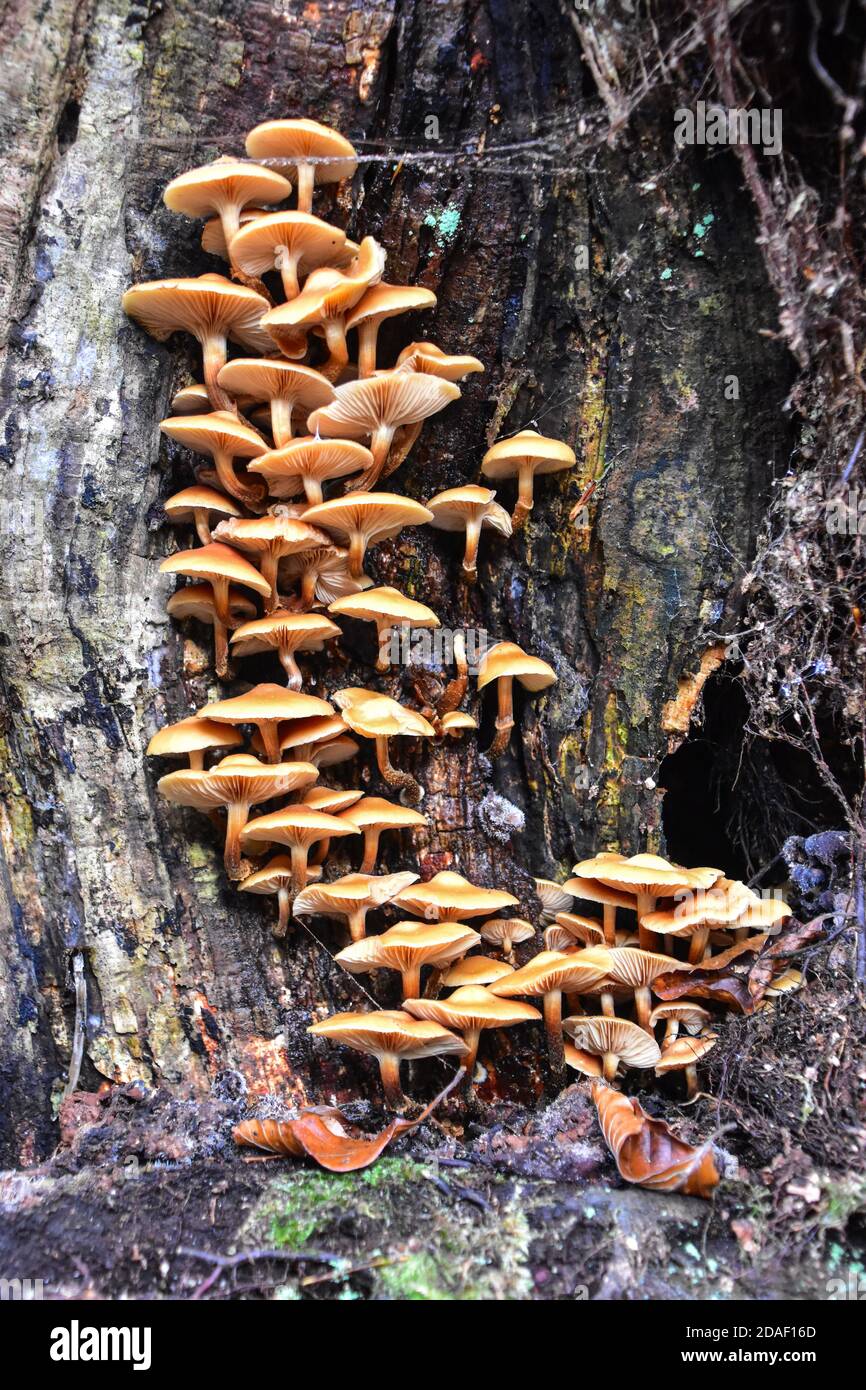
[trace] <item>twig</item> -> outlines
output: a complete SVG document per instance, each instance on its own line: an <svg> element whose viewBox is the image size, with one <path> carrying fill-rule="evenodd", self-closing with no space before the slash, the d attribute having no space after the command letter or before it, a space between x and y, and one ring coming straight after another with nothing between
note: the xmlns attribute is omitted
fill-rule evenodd
<svg viewBox="0 0 866 1390"><path fill-rule="evenodd" d="M340 1257L326 1252L306 1251L301 1252L267 1249L258 1249L239 1253L231 1256L187 1247L178 1247L176 1255L212 1263L214 1268L206 1278L194 1291L190 1297L190 1301L197 1301L205 1295L224 1271L234 1269L245 1264L260 1261L279 1261L289 1263L311 1263L335 1265L340 1263Z"/></svg>

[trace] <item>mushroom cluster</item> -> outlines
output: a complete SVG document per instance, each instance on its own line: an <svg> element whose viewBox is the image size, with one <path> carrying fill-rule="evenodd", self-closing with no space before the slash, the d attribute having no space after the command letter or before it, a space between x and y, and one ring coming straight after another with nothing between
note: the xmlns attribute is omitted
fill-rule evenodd
<svg viewBox="0 0 866 1390"><path fill-rule="evenodd" d="M215 677L235 681L235 665L257 656L284 679L242 686L152 736L149 755L188 762L160 777L159 790L170 802L204 811L221 830L227 876L242 892L276 897L275 937L286 939L293 921L336 919L349 941L334 958L349 973L389 972L400 980L388 1007L320 1019L308 1031L377 1058L388 1104L402 1108L401 1062L449 1054L465 1065L470 1088L482 1033L534 1022L544 1025L553 1077L561 1082L567 1066L612 1083L626 1067L682 1072L692 1095L697 1061L714 1045L716 1018L696 1000L653 1001L654 985L671 970L694 971L719 944L737 946L753 931L770 930L787 914L711 868L685 869L652 855L597 854L562 885L536 880L545 947L517 967L514 948L537 938L534 924L512 914L518 899L445 870L423 883L415 870L377 872L381 837L422 832L424 788L393 745L461 736L478 724L464 708L469 670L461 633L453 641L454 670L435 708L404 705L387 690L329 683L331 665L343 668L344 623L373 624L376 673L388 677L394 630L440 626L433 608L364 573L371 549L416 525L463 533L462 579L475 581L484 529L509 538L530 516L536 478L575 465L571 447L527 428L492 445L480 465L485 481L516 484L517 501L511 516L481 483L452 487L423 503L380 487L404 463L426 420L461 397L458 383L484 366L425 341L409 342L391 368L380 365L380 327L386 320L436 306L432 291L385 281L385 252L371 236L357 243L312 211L317 188L354 176L355 149L338 133L309 119L267 121L246 138L246 158L222 158L174 178L163 195L170 210L203 221L202 247L225 262L228 273L135 284L123 297L126 312L159 341L185 331L201 344L203 380L178 390L160 430L198 458L191 483L165 502L166 519L197 542L168 555L160 570L186 580L167 603L170 616L213 627ZM553 667L511 641L499 641L486 651L477 670L477 692L496 683L496 731L487 757L506 753L515 723L515 684L535 694L557 681ZM378 775L399 799L323 784L323 770L355 760L364 741L373 745ZM336 844L358 845L357 871L331 876ZM388 908L396 920L368 936L368 918ZM777 994L798 984L790 969L773 982ZM593 917L574 913L575 902L602 910Z"/></svg>

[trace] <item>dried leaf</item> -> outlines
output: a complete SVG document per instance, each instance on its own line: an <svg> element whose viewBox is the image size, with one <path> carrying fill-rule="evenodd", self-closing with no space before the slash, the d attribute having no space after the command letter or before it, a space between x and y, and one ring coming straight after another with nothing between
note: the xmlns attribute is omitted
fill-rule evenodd
<svg viewBox="0 0 866 1390"><path fill-rule="evenodd" d="M752 936L690 969L674 969L656 978L652 989L661 1000L671 1001L684 997L709 1000L732 1008L745 1015L753 1014L777 971L779 961L794 955L821 935L821 921L817 919L805 925L791 919L784 930Z"/></svg>
<svg viewBox="0 0 866 1390"><path fill-rule="evenodd" d="M674 1192L708 1198L720 1179L709 1142L698 1149L677 1138L665 1122L648 1116L636 1100L629 1099L610 1086L597 1082L592 1085L592 1095L604 1137L624 1180L652 1190Z"/></svg>
<svg viewBox="0 0 866 1390"><path fill-rule="evenodd" d="M348 1172L367 1167L376 1160L391 1142L419 1126L460 1082L466 1071L461 1068L446 1088L414 1119L395 1119L379 1134L372 1136L349 1134L343 1124L344 1118L339 1110L327 1107L313 1107L303 1110L297 1118L289 1121L259 1120L245 1121L234 1128L233 1137L239 1145L257 1148L269 1154L290 1157L310 1157L322 1168L335 1172Z"/></svg>

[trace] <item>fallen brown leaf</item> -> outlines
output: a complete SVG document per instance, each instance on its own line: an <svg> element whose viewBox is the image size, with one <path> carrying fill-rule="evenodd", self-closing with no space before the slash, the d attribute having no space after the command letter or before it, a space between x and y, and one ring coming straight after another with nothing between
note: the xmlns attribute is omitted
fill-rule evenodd
<svg viewBox="0 0 866 1390"><path fill-rule="evenodd" d="M605 1140L625 1181L653 1190L675 1192L708 1198L720 1179L709 1142L698 1149L677 1138L665 1122L648 1116L636 1100L629 1099L612 1087L595 1081L591 1092Z"/></svg>
<svg viewBox="0 0 866 1390"><path fill-rule="evenodd" d="M658 977L653 984L653 990L660 999L668 1002L684 997L709 1000L748 1015L753 1013L779 969L779 962L797 953L821 935L823 918L804 924L791 919L783 931L752 936L696 966L676 968Z"/></svg>
<svg viewBox="0 0 866 1390"><path fill-rule="evenodd" d="M420 1125L460 1082L466 1069L461 1068L446 1088L414 1119L395 1119L379 1134L372 1136L351 1135L344 1127L344 1117L338 1109L327 1107L311 1107L302 1111L298 1117L290 1121L262 1120L245 1121L235 1127L233 1137L238 1145L256 1148L271 1155L289 1157L310 1157L322 1168L335 1172L348 1172L370 1166L392 1142Z"/></svg>

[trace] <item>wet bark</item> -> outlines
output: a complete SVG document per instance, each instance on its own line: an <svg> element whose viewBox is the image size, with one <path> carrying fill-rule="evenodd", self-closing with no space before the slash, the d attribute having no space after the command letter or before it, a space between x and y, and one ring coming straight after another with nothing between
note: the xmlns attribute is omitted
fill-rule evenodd
<svg viewBox="0 0 866 1390"><path fill-rule="evenodd" d="M650 97L613 146L603 140L602 105L568 6L512 0L381 3L187 0L20 3L4 10L0 272L6 414L2 516L2 883L0 898L0 1089L5 1161L28 1163L56 1142L52 1108L68 1079L76 1012L70 961L85 966L83 1085L138 1077L202 1095L217 1072L236 1067L254 1087L297 1096L347 1092L373 1076L310 1044L303 1031L313 1008L362 1007L363 995L303 930L278 946L269 933L273 903L234 894L222 875L217 837L206 819L160 803L143 750L153 730L214 698L205 633L182 632L164 616L170 584L157 565L178 543L158 504L191 478L190 459L158 436L174 388L199 376L195 355L183 341L160 347L122 316L120 294L134 280L222 268L199 250L197 228L163 208L160 189L179 170L241 148L245 130L265 118L304 113L339 126L367 157L351 187L319 207L356 237L373 233L388 250L388 280L423 283L439 295L436 313L382 331L383 361L416 336L480 357L487 371L466 381L462 400L429 425L393 485L420 499L476 476L487 443L532 421L576 447L578 468L541 481L528 525L511 543L485 532L476 589L465 593L456 538L425 529L378 548L369 572L435 607L443 622L514 640L553 663L560 680L550 695L519 702L511 749L494 768L484 758L494 714L484 701L482 737L400 755L426 788L430 826L411 843L390 842L387 867L456 868L475 880L513 890L536 921L530 874L557 875L594 847L660 847L659 762L681 722L666 707L734 612L736 578L749 563L766 496L785 377L779 351L758 334L774 314L734 160L674 149L671 104ZM308 663L314 693L372 681L373 638L358 628L333 664ZM421 672L400 670L383 684L408 699ZM568 512L602 476L578 523ZM363 783L377 789L374 762L366 750Z"/></svg>

